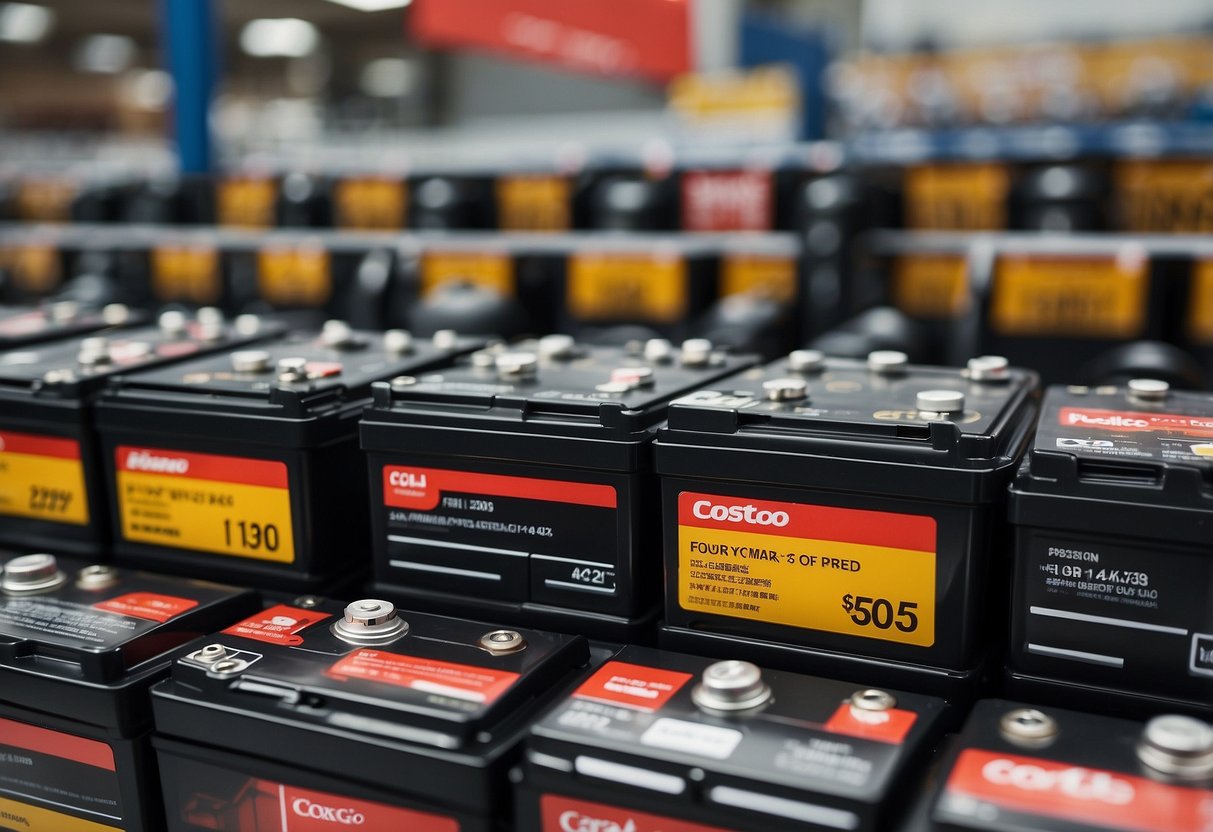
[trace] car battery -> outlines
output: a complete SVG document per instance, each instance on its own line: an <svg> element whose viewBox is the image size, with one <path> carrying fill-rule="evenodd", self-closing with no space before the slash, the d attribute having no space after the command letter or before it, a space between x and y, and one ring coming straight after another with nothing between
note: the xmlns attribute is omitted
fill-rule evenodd
<svg viewBox="0 0 1213 832"><path fill-rule="evenodd" d="M819 352L804 349L765 367L741 373L670 404L668 426L659 433L654 452L663 495L666 580L665 622L659 635L662 646L713 655L744 650L765 664L961 698L973 694L985 656L991 573L999 574L1005 490L1030 437L1037 406L1037 377L992 356L974 359L963 369L908 365L904 353L879 350L862 361L826 358Z"/></svg>
<svg viewBox="0 0 1213 832"><path fill-rule="evenodd" d="M592 658L585 639L530 630L500 629L485 623L398 610L388 601L365 599L346 605L312 596L269 608L213 636L210 644L177 658L170 679L155 688L153 705L158 735L156 741L170 832L345 829L487 832L501 828L510 811L509 772L536 712L583 675Z"/></svg>
<svg viewBox="0 0 1213 832"><path fill-rule="evenodd" d="M657 491L650 460L652 438L665 417L668 402L752 364L750 358L727 356L701 340L689 341L679 350L659 339L625 348L581 346L568 336L555 335L476 353L449 370L375 386L375 403L362 420L362 446L369 454L376 592L422 609L454 612L620 640L642 637L658 602L659 568Z"/></svg>
<svg viewBox="0 0 1213 832"><path fill-rule="evenodd" d="M936 784L904 825L897 827L906 832L1021 832L1063 830L1067 832L1204 832L1213 816L1213 726L1185 715L1160 715L1144 723L1053 708L1038 708L1001 699L978 702L963 732L951 741L941 762Z"/></svg>
<svg viewBox="0 0 1213 832"><path fill-rule="evenodd" d="M33 306L0 306L0 352L31 345L76 336L109 328L133 325L144 321L144 316L122 304L109 305L99 310L68 301L61 301Z"/></svg>
<svg viewBox="0 0 1213 832"><path fill-rule="evenodd" d="M319 333L291 333L249 349L231 350L172 367L128 375L115 382L99 404L96 419L108 482L112 488L113 551L118 561L161 571L227 580L292 593L311 591L334 580L356 578L368 567L366 467L357 445L357 419L370 402L372 382L420 372L439 371L457 356L483 345L483 341L446 333L425 342L402 331L365 333L333 320Z"/></svg>
<svg viewBox="0 0 1213 832"><path fill-rule="evenodd" d="M256 596L249 591L57 558L47 553L2 558L0 577L0 828L34 832L90 832L159 830L163 827L159 790L149 738L151 727L148 688L168 673L171 653L191 640L240 620L260 607Z"/></svg>
<svg viewBox="0 0 1213 832"><path fill-rule="evenodd" d="M232 325L212 313L195 319L175 310L161 314L158 326L138 327L105 334L73 338L0 352L0 541L8 544L93 555L102 552L109 542L107 493L94 430L94 405L103 388L118 374L176 363L194 356L249 343L280 331L277 326L247 317Z"/></svg>
<svg viewBox="0 0 1213 832"><path fill-rule="evenodd" d="M542 832L628 830L632 832L725 832L729 830L884 830L917 786L918 770L931 753L948 713L943 700L934 697L874 689L850 683L764 669L743 660L720 661L630 646L602 666L532 728L522 766L517 828Z"/></svg>
<svg viewBox="0 0 1213 832"><path fill-rule="evenodd" d="M422 176L413 180L409 189L408 221L411 228L419 230L440 231L466 229L493 229L496 225L493 177L469 171L461 174Z"/></svg>
<svg viewBox="0 0 1213 832"><path fill-rule="evenodd" d="M1213 559L1208 548L1213 517L1213 394L1171 391L1163 381L1137 378L1120 387L1050 387L1044 399L1036 439L1010 491L1010 517L1015 526L1015 578L1009 667L1017 695L1063 702L1075 701L1136 716L1157 713L1161 708L1213 713Z"/></svg>
<svg viewBox="0 0 1213 832"><path fill-rule="evenodd" d="M1144 339L1165 340L1172 287L1158 272L1146 247L1132 238L1111 246L1097 242L1084 244L1010 239L991 246L983 246L968 260L972 309L954 327L950 358L985 353L1003 354L1018 365L1039 368L1045 383L1073 383L1087 363L1126 341Z"/></svg>

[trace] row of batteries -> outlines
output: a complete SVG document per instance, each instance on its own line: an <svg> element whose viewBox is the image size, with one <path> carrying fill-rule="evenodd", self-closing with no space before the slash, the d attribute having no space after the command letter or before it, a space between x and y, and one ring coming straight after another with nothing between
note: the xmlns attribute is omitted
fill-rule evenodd
<svg viewBox="0 0 1213 832"><path fill-rule="evenodd" d="M802 349L765 366L699 340L588 347L560 334L512 344L445 331L423 340L404 331L362 332L332 320L316 333L291 332L270 319L168 312L153 326L113 308L92 319L30 318L27 342L0 352L0 622L0 830L342 830L610 832L721 832L725 830L1192 830L1213 829L1213 487L1213 395L1172 391L1162 381L1039 390L1036 375L986 355L960 369L911 365L896 351L849 361Z"/></svg>

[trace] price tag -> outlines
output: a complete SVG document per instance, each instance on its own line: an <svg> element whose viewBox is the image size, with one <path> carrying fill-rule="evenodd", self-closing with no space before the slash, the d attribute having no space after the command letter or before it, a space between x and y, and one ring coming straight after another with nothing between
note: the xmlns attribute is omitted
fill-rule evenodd
<svg viewBox="0 0 1213 832"><path fill-rule="evenodd" d="M683 491L679 496L679 605L685 610L927 647L935 643L936 521L928 516L759 500Z"/></svg>
<svg viewBox="0 0 1213 832"><path fill-rule="evenodd" d="M339 228L361 230L397 230L404 227L407 214L407 185L403 180L375 177L360 177L341 180L333 188L333 199L336 216L336 224Z"/></svg>
<svg viewBox="0 0 1213 832"><path fill-rule="evenodd" d="M966 259L963 255L943 254L915 254L898 256L892 264L891 296L895 306L908 315L921 318L951 319L961 317L967 313L970 305L968 288Z"/></svg>
<svg viewBox="0 0 1213 832"><path fill-rule="evenodd" d="M3 431L0 435L0 514L85 526L89 519L83 467L79 442L61 437Z"/></svg>
<svg viewBox="0 0 1213 832"><path fill-rule="evenodd" d="M28 222L46 222L50 223L67 222L71 220L71 205L77 193L77 187L73 182L62 180L27 180L20 183L16 199L17 213L21 220Z"/></svg>
<svg viewBox="0 0 1213 832"><path fill-rule="evenodd" d="M991 303L991 326L996 333L1008 336L1123 339L1140 337L1145 328L1147 315L1148 261L1144 255L1129 254L1121 257L1002 256L996 264Z"/></svg>
<svg viewBox="0 0 1213 832"><path fill-rule="evenodd" d="M566 304L568 311L575 319L584 321L607 320L631 320L656 323L676 323L686 315L689 293L687 267L684 259L678 255L602 254L574 254L568 261Z"/></svg>
<svg viewBox="0 0 1213 832"><path fill-rule="evenodd" d="M1192 264L1190 297L1188 303L1187 328L1188 337L1194 342L1201 344L1213 344L1213 260L1201 260Z"/></svg>
<svg viewBox="0 0 1213 832"><path fill-rule="evenodd" d="M793 304L798 294L797 262L794 258L741 254L726 254L722 264L721 295L726 297L737 294L757 293L782 303Z"/></svg>
<svg viewBox="0 0 1213 832"><path fill-rule="evenodd" d="M252 228L269 228L275 224L275 205L277 197L277 185L273 180L266 178L251 178L235 177L218 182L216 198L216 211L219 225Z"/></svg>
<svg viewBox="0 0 1213 832"><path fill-rule="evenodd" d="M281 563L293 563L295 556L288 473L284 462L169 450L120 446L115 451L117 495L122 536L131 541Z"/></svg>
<svg viewBox="0 0 1213 832"><path fill-rule="evenodd" d="M50 293L59 286L62 280L62 273L58 250L52 246L36 245L27 245L10 248L0 254L0 260L10 272L10 278L13 286L21 292L35 296L43 296Z"/></svg>
<svg viewBox="0 0 1213 832"><path fill-rule="evenodd" d="M1213 230L1213 162L1181 160L1134 160L1118 163L1115 176L1118 209L1123 230L1141 232L1207 233Z"/></svg>
<svg viewBox="0 0 1213 832"><path fill-rule="evenodd" d="M999 230L1007 226L1006 206L1010 187L1010 177L1006 166L995 163L967 163L961 164L920 166L912 168L906 174L906 203L907 227L912 229L969 230Z"/></svg>
<svg viewBox="0 0 1213 832"><path fill-rule="evenodd" d="M564 231L569 229L571 212L570 185L566 178L557 176L517 175L500 177L496 184L497 204L500 230L517 231Z"/></svg>
<svg viewBox="0 0 1213 832"><path fill-rule="evenodd" d="M153 294L161 301L180 301L206 305L218 303L222 294L222 282L218 252L214 248L202 246L160 246L151 251L152 281Z"/></svg>
<svg viewBox="0 0 1213 832"><path fill-rule="evenodd" d="M303 247L290 249L265 249L258 254L258 291L261 298L274 305L289 306L320 307L328 301L332 293L332 281L329 253L320 247Z"/></svg>
<svg viewBox="0 0 1213 832"><path fill-rule="evenodd" d="M495 291L502 295L511 296L515 293L513 259L508 253L492 252L429 251L423 255L421 267L421 292L424 297L446 283L453 281L460 281Z"/></svg>

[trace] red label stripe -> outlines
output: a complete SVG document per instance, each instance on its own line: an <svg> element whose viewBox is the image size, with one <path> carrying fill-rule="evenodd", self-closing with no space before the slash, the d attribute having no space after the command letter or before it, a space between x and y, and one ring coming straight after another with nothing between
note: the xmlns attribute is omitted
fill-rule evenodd
<svg viewBox="0 0 1213 832"><path fill-rule="evenodd" d="M0 433L0 453L6 452L78 460L81 455L79 442L75 440L49 436L5 431Z"/></svg>
<svg viewBox="0 0 1213 832"><path fill-rule="evenodd" d="M119 472L146 473L189 480L205 480L277 488L288 488L288 472L284 462L165 449L119 446L115 452L116 467Z"/></svg>
<svg viewBox="0 0 1213 832"><path fill-rule="evenodd" d="M936 521L929 516L773 501L683 491L679 496L679 524L684 526L858 544L927 552L934 552L936 547Z"/></svg>
<svg viewBox="0 0 1213 832"><path fill-rule="evenodd" d="M437 508L442 492L455 492L489 496L509 497L610 508L617 508L617 495L613 486L589 483L404 466L383 466L384 502L386 506L424 510Z"/></svg>
<svg viewBox="0 0 1213 832"><path fill-rule="evenodd" d="M8 746L45 754L114 772L116 767L112 749L104 743L15 721L0 718L0 746Z"/></svg>

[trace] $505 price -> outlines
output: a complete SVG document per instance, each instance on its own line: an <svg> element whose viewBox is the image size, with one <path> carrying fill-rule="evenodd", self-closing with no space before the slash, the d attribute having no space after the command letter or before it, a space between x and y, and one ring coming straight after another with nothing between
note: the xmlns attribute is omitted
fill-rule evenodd
<svg viewBox="0 0 1213 832"><path fill-rule="evenodd" d="M856 625L863 626L871 626L881 630L887 630L893 627L902 632L909 633L914 632L919 627L919 619L917 614L918 602L900 601L894 602L887 599L855 595L848 593L842 596L842 607Z"/></svg>

